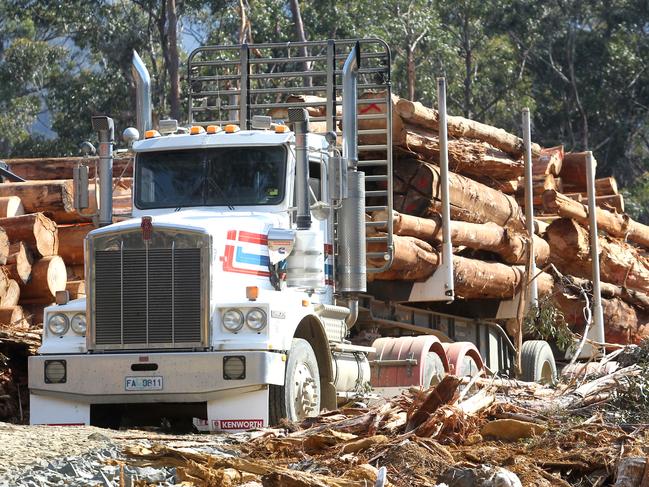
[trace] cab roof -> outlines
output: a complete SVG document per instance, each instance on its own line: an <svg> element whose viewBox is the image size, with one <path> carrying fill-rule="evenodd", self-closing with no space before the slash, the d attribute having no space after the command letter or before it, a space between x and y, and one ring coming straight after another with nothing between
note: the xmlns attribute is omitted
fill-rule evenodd
<svg viewBox="0 0 649 487"><path fill-rule="evenodd" d="M134 152L144 152L166 150L173 150L230 146L271 145L279 145L295 141L294 132L277 133L269 130L242 130L235 133L226 133L222 130L215 134L202 133L197 135L183 134L172 134L138 141L133 144ZM324 139L321 135L309 134L308 140L311 148L318 150L323 148Z"/></svg>

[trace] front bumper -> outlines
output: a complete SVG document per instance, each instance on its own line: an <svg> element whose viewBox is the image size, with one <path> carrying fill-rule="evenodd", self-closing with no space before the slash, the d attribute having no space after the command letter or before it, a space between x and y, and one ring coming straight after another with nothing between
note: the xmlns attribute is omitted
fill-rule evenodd
<svg viewBox="0 0 649 487"><path fill-rule="evenodd" d="M187 352L71 355L42 355L29 358L29 387L32 395L45 395L88 404L141 403L159 402L199 402L215 400L257 389L268 384L283 385L286 356L280 353L262 351L228 352ZM225 380L223 369L224 358L231 356L245 356L245 377L233 380ZM44 371L45 361L65 360L67 372L65 383L46 383ZM161 377L161 390L127 390L126 379L135 377ZM149 371L137 370L145 364Z"/></svg>

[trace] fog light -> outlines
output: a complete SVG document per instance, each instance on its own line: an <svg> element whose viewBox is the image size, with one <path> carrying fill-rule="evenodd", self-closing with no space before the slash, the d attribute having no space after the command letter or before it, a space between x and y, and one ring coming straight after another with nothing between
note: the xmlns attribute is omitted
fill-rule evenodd
<svg viewBox="0 0 649 487"><path fill-rule="evenodd" d="M245 356L227 356L223 358L223 376L225 380L241 380L245 379L246 373L245 360Z"/></svg>
<svg viewBox="0 0 649 487"><path fill-rule="evenodd" d="M54 384L65 383L67 378L66 375L66 360L46 360L44 367L44 375L45 383Z"/></svg>

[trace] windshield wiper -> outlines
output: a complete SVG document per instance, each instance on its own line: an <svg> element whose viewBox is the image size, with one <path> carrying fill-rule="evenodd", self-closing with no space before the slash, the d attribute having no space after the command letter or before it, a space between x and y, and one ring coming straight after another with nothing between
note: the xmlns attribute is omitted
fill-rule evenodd
<svg viewBox="0 0 649 487"><path fill-rule="evenodd" d="M225 204L230 211L235 210L234 206L231 205L229 201L228 202L224 191L223 190L214 179L210 177L208 180L209 186L213 185L218 191L220 196Z"/></svg>

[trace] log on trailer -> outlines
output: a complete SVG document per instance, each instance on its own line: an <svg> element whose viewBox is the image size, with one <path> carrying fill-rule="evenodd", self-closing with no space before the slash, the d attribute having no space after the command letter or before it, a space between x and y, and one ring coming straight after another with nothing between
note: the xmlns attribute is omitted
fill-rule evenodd
<svg viewBox="0 0 649 487"><path fill-rule="evenodd" d="M24 315L23 310L21 306L10 306L6 307L0 307L0 327L9 327L13 328L26 329L29 327Z"/></svg>
<svg viewBox="0 0 649 487"><path fill-rule="evenodd" d="M42 180L0 184L0 197L13 196L17 196L21 199L25 212L29 213L44 212L74 212L73 195L73 185L72 180L64 179L57 180Z"/></svg>
<svg viewBox="0 0 649 487"><path fill-rule="evenodd" d="M596 208L596 214L597 224L599 230L607 233L611 236L626 239L643 246L649 249L649 226L644 225L635 221L626 214L617 214L600 208ZM589 225L588 213L588 209L585 205L574 200L562 194L552 190L544 191L543 198L543 204L544 210L565 217L574 219L586 227Z"/></svg>
<svg viewBox="0 0 649 487"><path fill-rule="evenodd" d="M9 237L6 231L0 226L0 265L6 264L7 260L10 250L10 242Z"/></svg>
<svg viewBox="0 0 649 487"><path fill-rule="evenodd" d="M449 169L454 172L474 178L489 178L496 181L506 181L521 177L524 168L523 163L494 148L483 142L466 139L456 139L450 138L448 144ZM439 134L424 129L407 127L402 133L402 138L394 140L394 144L401 147L416 157L431 162L439 163L440 157Z"/></svg>
<svg viewBox="0 0 649 487"><path fill-rule="evenodd" d="M605 327L605 339L606 343L627 344L638 344L644 339L649 337L649 315L645 313L640 313L632 306L619 298L602 298L602 304ZM556 292L553 298L557 306L562 312L566 321L574 332L583 334L585 328L584 309L587 304L585 300L569 291Z"/></svg>
<svg viewBox="0 0 649 487"><path fill-rule="evenodd" d="M600 282L600 286L601 296L605 298L618 298L635 307L642 308L649 312L649 295L632 289L625 288L621 286L605 282ZM563 276L566 282L565 287L569 287L574 288L575 294L580 289L584 289L592 294L592 281L586 279L573 276Z"/></svg>
<svg viewBox="0 0 649 487"><path fill-rule="evenodd" d="M512 299L520 289L521 285L525 280L525 266L510 266L496 262L487 262L454 255L453 262L456 295L465 299ZM394 235L393 240L395 251L392 265L390 269L384 272L370 275L372 280L423 280L431 276L439 264L441 259L440 255L432 245L417 238ZM549 274L542 272L537 278L540 296L551 293L553 285L553 279ZM379 266L381 262L370 259L370 265Z"/></svg>
<svg viewBox="0 0 649 487"><path fill-rule="evenodd" d="M66 265L83 265L84 261L84 239L89 232L96 228L92 223L80 223L82 224L64 225L58 225L58 232L60 241L58 255L62 257Z"/></svg>
<svg viewBox="0 0 649 487"><path fill-rule="evenodd" d="M5 230L9 240L13 242L22 241L26 243L34 252L38 256L48 256L57 254L59 245L57 225L53 221L46 217L41 213L30 214L8 218L0 218L0 226Z"/></svg>
<svg viewBox="0 0 649 487"><path fill-rule="evenodd" d="M9 251L10 252L5 267L10 278L15 280L21 284L26 284L30 280L33 261L33 255L30 249L26 246L24 242L18 242L11 244Z"/></svg>
<svg viewBox="0 0 649 487"><path fill-rule="evenodd" d="M15 306L19 304L20 296L20 288L19 283L15 280L9 279L7 283L4 291L4 295L0 299L0 307L8 307Z"/></svg>
<svg viewBox="0 0 649 487"><path fill-rule="evenodd" d="M617 195L601 196L596 196L596 205L600 208L613 212L622 214L625 210L624 203L624 198L622 194ZM588 202L587 195L583 193L567 193L564 195L578 202L585 204Z"/></svg>
<svg viewBox="0 0 649 487"><path fill-rule="evenodd" d="M596 179L594 183L596 196L611 196L619 194L617 183L614 177L607 177ZM586 185L577 185L569 183L564 184L564 191L569 192L578 192L586 194L588 189Z"/></svg>
<svg viewBox="0 0 649 487"><path fill-rule="evenodd" d="M67 271L63 259L58 256L47 256L35 262L32 268L32 278L29 283L21 287L21 303L36 304L52 303L55 299L57 291L61 291L66 289L67 277Z"/></svg>
<svg viewBox="0 0 649 487"><path fill-rule="evenodd" d="M523 213L514 198L466 177L449 172L449 194L452 219L477 223L493 222L501 226L521 231L525 230ZM403 213L425 216L439 212L441 207L441 182L440 170L437 166L413 159L397 161L394 170L394 208Z"/></svg>
<svg viewBox="0 0 649 487"><path fill-rule="evenodd" d="M89 166L90 170L90 177L94 176L94 169L99 157L64 157L62 158L33 158L11 159L5 160L11 171L28 181L37 180L48 180L73 179L73 168L78 164L84 164ZM116 156L113 161L113 173L116 178L122 175L126 177L132 177L133 159L132 155Z"/></svg>
<svg viewBox="0 0 649 487"><path fill-rule="evenodd" d="M522 139L501 129L497 128L458 116L447 116L448 134L454 137L465 137L483 141L517 158L521 157L524 152L524 144ZM439 130L439 118L437 110L426 107L418 102L414 102L404 99L399 99L394 108L396 113L405 121L433 130ZM538 144L532 144L532 151L534 156L540 155L541 149Z"/></svg>
<svg viewBox="0 0 649 487"><path fill-rule="evenodd" d="M590 258L590 249L589 232L572 219L563 218L553 222L548 228L546 234L550 248L552 261L562 273L592 279L592 266ZM600 252L600 271L602 280L640 291L645 293L649 292L649 259L640 253L638 249L622 241L600 236L599 240Z"/></svg>
<svg viewBox="0 0 649 487"><path fill-rule="evenodd" d="M491 222L482 224L458 221L451 221L451 241L454 246L465 246L472 249L489 251L498 254L506 264L526 264L528 253L528 237L524 234L511 231ZM396 235L417 237L427 242L438 243L442 241L442 224L441 215L433 213L427 218L393 212L393 230ZM541 267L547 263L550 255L549 246L545 240L535 235L534 240L534 248L536 264ZM374 213L374 221L386 221L387 213L382 211ZM377 227L381 230L386 228Z"/></svg>

